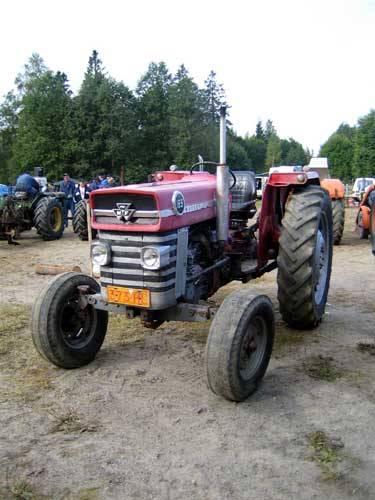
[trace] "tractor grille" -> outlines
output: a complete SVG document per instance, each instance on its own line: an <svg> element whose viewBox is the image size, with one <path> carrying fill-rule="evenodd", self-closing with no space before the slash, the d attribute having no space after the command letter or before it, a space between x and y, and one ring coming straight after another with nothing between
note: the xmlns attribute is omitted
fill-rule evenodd
<svg viewBox="0 0 375 500"><path fill-rule="evenodd" d="M156 206L156 201L153 196L124 193L109 193L94 196L94 207L93 211L96 222L100 223L120 225L129 224L147 224L157 224L159 220L159 213ZM132 211L130 219L116 217L114 210L122 206L125 206Z"/></svg>
<svg viewBox="0 0 375 500"><path fill-rule="evenodd" d="M117 286L123 286L131 288L145 288L153 292L166 292L175 288L176 268L176 258L177 232L173 232L153 234L138 233L120 234L117 232L106 231L108 232L99 231L99 239L110 244L112 251L112 259L109 266L102 266L100 271L101 279L101 284L104 286L112 285ZM160 270L149 270L145 269L141 266L140 259L141 247L150 245L155 246L166 245L170 245L170 264Z"/></svg>

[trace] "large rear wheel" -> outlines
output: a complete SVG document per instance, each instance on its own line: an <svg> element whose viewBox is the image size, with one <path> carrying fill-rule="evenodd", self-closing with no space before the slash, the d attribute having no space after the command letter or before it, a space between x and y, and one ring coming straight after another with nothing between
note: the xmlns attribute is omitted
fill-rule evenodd
<svg viewBox="0 0 375 500"><path fill-rule="evenodd" d="M82 306L78 287L82 285L88 286L93 293L98 292L100 288L97 282L91 277L77 273L69 272L59 276L42 291L34 305L32 313L32 336L35 346L40 354L45 358L56 365L65 368L76 368L88 364L94 359L104 340L107 331L108 315L107 311L97 310L91 305Z"/></svg>
<svg viewBox="0 0 375 500"><path fill-rule="evenodd" d="M47 196L41 198L37 203L34 212L34 225L38 233L44 240L49 241L61 238L64 230L63 208L60 202L55 198Z"/></svg>
<svg viewBox="0 0 375 500"><path fill-rule="evenodd" d="M370 234L371 238L372 252L374 256L375 254L375 204L373 204L371 208L370 217Z"/></svg>
<svg viewBox="0 0 375 500"><path fill-rule="evenodd" d="M82 200L76 205L73 217L73 230L79 237L83 241L87 241L88 239L87 211L87 201ZM95 238L96 235L96 231L92 229L92 238Z"/></svg>
<svg viewBox="0 0 375 500"><path fill-rule="evenodd" d="M333 241L334 245L339 245L341 241L343 235L345 220L345 214L344 199L338 199L336 200L332 200L332 206L333 228Z"/></svg>
<svg viewBox="0 0 375 500"><path fill-rule="evenodd" d="M325 310L330 281L332 258L332 214L331 203L327 192L318 186L307 186L294 191L290 197L285 209L279 242L278 267L278 298L282 317L290 326L301 329L308 329L316 327L320 322Z"/></svg>
<svg viewBox="0 0 375 500"><path fill-rule="evenodd" d="M368 239L369 233L369 229L364 227L363 220L363 215L361 209L360 209L358 214L357 223L358 232L360 239Z"/></svg>
<svg viewBox="0 0 375 500"><path fill-rule="evenodd" d="M274 337L274 318L272 304L268 297L261 295L257 296L250 293L248 289L243 289L230 294L223 302L212 322L206 346L205 361L208 387L216 394L226 399L234 401L243 401L257 389L267 369L272 352Z"/></svg>

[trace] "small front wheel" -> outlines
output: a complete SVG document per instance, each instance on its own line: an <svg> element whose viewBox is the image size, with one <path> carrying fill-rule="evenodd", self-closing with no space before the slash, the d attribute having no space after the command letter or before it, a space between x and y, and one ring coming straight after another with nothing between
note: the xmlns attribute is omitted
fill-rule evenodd
<svg viewBox="0 0 375 500"><path fill-rule="evenodd" d="M97 310L91 305L82 306L80 299L80 293L78 287L82 285L88 286L94 293L100 290L98 283L92 278L84 274L69 272L59 276L42 291L34 305L32 313L32 336L35 347L42 356L57 366L65 368L78 368L93 361L103 342L107 331L108 317L107 311Z"/></svg>
<svg viewBox="0 0 375 500"><path fill-rule="evenodd" d="M216 394L232 401L243 401L255 391L263 378L269 363L272 351L274 338L274 317L272 304L269 298L263 295L253 295L246 289L234 292L227 297L222 304L211 325L206 347L205 360L208 387Z"/></svg>

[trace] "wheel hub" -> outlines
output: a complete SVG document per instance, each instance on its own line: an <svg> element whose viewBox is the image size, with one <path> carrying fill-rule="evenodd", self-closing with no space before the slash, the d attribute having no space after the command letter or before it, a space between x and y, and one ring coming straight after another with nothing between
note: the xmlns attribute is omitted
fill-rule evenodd
<svg viewBox="0 0 375 500"><path fill-rule="evenodd" d="M266 325L262 317L256 317L249 326L247 334L243 339L240 354L239 369L241 377L245 380L249 380L257 370L262 361L266 351Z"/></svg>
<svg viewBox="0 0 375 500"><path fill-rule="evenodd" d="M96 311L89 305L82 309L79 305L79 296L70 298L62 309L60 317L60 326L64 342L70 347L76 349L81 349L90 342L94 334L96 326Z"/></svg>

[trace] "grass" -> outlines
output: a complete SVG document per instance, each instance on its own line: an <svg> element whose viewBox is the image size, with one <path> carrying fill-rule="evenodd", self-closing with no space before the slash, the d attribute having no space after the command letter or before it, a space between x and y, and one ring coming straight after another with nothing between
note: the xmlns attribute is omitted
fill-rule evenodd
<svg viewBox="0 0 375 500"><path fill-rule="evenodd" d="M320 355L314 356L307 360L303 364L303 368L306 374L312 378L325 381L332 382L344 376L345 372L337 366L332 357L327 357Z"/></svg>
<svg viewBox="0 0 375 500"><path fill-rule="evenodd" d="M28 326L30 319L30 310L29 306L18 304L0 304L0 316L1 320L0 325L0 355L8 354L15 346L19 337L18 334Z"/></svg>
<svg viewBox="0 0 375 500"><path fill-rule="evenodd" d="M324 431L319 430L308 435L307 437L309 446L312 450L312 454L306 458L318 464L325 480L330 480L337 481L341 476L337 466L343 460L344 456L342 450L344 446L341 440L329 438Z"/></svg>
<svg viewBox="0 0 375 500"><path fill-rule="evenodd" d="M356 346L357 350L361 352L367 353L374 356L375 354L375 343L368 343L359 342Z"/></svg>
<svg viewBox="0 0 375 500"><path fill-rule="evenodd" d="M89 432L94 432L98 429L98 425L90 425L86 422L83 421L78 413L75 409L71 408L66 411L66 412L59 415L56 410L50 413L54 416L54 424L51 430L53 433L57 432L61 432L67 434Z"/></svg>
<svg viewBox="0 0 375 500"><path fill-rule="evenodd" d="M4 487L0 487L0 498L6 500L43 500L48 498L36 492L34 487L27 481L22 479L17 479L12 482L8 479L7 481L8 485Z"/></svg>

